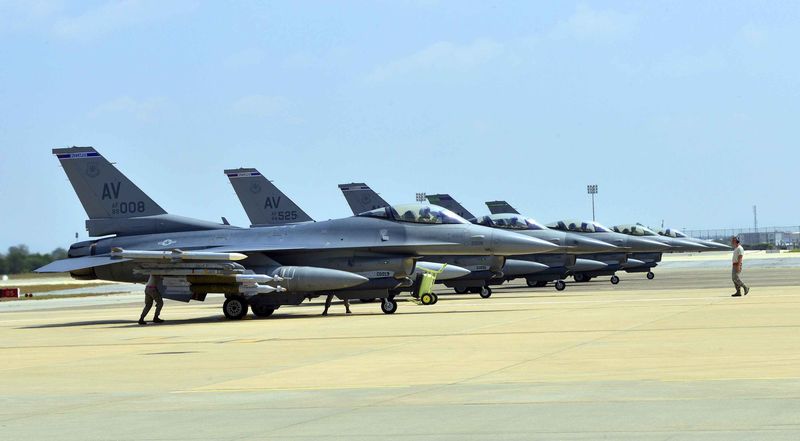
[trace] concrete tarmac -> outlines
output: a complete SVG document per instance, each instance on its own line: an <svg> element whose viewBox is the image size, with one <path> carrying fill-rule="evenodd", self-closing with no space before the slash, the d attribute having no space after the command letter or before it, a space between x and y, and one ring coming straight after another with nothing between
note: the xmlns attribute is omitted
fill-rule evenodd
<svg viewBox="0 0 800 441"><path fill-rule="evenodd" d="M800 276L797 268L747 268L743 278L754 287L749 297L733 298L729 270L665 268L649 281L641 274L620 274L623 282L613 287L605 277L583 284L570 283L564 292L515 284L497 287L489 300L473 295L443 295L439 303L428 307L402 301L396 315L382 315L377 304L353 304L354 315L346 316L340 303L332 306L332 315L321 318L322 302L279 309L271 319L222 320L219 299L187 305L167 301L163 325L136 326L141 303L83 304L66 308L11 311L0 314L0 438L11 440L255 440L259 439L548 440L796 440L800 438Z"/></svg>

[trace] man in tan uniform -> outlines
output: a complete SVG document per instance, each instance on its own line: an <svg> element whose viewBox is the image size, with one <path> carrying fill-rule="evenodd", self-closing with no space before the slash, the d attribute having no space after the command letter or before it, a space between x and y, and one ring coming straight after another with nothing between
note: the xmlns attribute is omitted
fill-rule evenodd
<svg viewBox="0 0 800 441"><path fill-rule="evenodd" d="M145 288L145 305L138 322L139 325L146 325L145 319L155 301L156 307L153 320L154 323L162 323L165 321L159 318L160 313L163 306L163 301L160 293L157 288L157 279L151 274Z"/></svg>
<svg viewBox="0 0 800 441"><path fill-rule="evenodd" d="M731 297L738 297L742 296L741 288L744 288L744 295L749 294L749 287L744 284L741 279L740 276L742 269L744 250L740 243L740 239L736 236L731 237L731 244L733 248L732 265L732 280L737 291Z"/></svg>
<svg viewBox="0 0 800 441"><path fill-rule="evenodd" d="M328 311L331 305L334 294L328 294L327 298L326 299L325 306L324 310L322 314L324 316L328 314ZM343 298L343 303L346 309L346 314L351 314L350 305L349 306L349 301L347 298Z"/></svg>

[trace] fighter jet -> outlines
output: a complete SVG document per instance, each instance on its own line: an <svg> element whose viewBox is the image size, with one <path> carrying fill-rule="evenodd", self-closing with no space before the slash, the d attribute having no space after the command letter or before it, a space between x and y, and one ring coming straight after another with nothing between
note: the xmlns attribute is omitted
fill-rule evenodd
<svg viewBox="0 0 800 441"><path fill-rule="evenodd" d="M251 223L251 227L284 225L301 222L315 222L312 218L307 214L290 198L255 168L224 169L224 171ZM377 286L388 287L392 290L398 290L407 286L397 284L404 281L406 277L404 273L400 273L400 280L395 278L396 274L391 268L382 268L381 264L388 264L388 261L377 260L375 270L356 273L369 278L370 282L350 290L362 290ZM433 262L416 261L414 275L419 276L423 271L437 272L437 280L446 280L466 276L471 271L454 265L444 265ZM362 297L361 300L373 300L373 297ZM346 270L349 268L336 268Z"/></svg>
<svg viewBox="0 0 800 441"><path fill-rule="evenodd" d="M606 253L593 255L592 259L600 260L608 264L608 268L599 271L577 272L572 277L578 282L585 282L596 276L611 275L611 284L617 284L621 279L614 273L620 270L631 269L643 265L644 262L636 260L629 262L628 253L659 253L657 259L660 260L660 253L671 248L667 244L639 237L617 233L597 222L591 221L567 220L561 220L547 224L548 227L562 231L569 231L584 235L610 243L627 251L623 253Z"/></svg>
<svg viewBox="0 0 800 441"><path fill-rule="evenodd" d="M549 269L547 265L540 262L524 259L508 259L498 256L482 256L460 255L443 256L428 256L425 260L457 265L471 270L471 274L460 278L441 281L446 287L454 288L456 292L462 294L467 292L476 293L485 298L490 297L492 292L490 285L492 280L502 280L506 277L513 278L545 271ZM364 183L339 184L340 189L353 212L357 213L363 210L374 210L374 207L388 206L388 203ZM537 239L543 244L548 244L537 252L546 252L556 249L561 249L565 246Z"/></svg>
<svg viewBox="0 0 800 441"><path fill-rule="evenodd" d="M628 224L613 226L612 231L619 233L639 237L664 243L670 246L667 252L697 252L711 250L708 246L687 240L660 235L641 224ZM631 253L628 257L628 264L633 260L642 264L631 267L626 267L625 271L631 273L637 273L646 272L646 277L651 280L656 276L651 269L656 267L661 259L661 253Z"/></svg>
<svg viewBox="0 0 800 441"><path fill-rule="evenodd" d="M679 230L670 228L663 228L658 230L658 235L668 237L679 239L686 240L704 245L708 247L712 250L723 251L727 251L731 250L731 247L725 244L713 241L699 239L688 236Z"/></svg>
<svg viewBox="0 0 800 441"><path fill-rule="evenodd" d="M370 279L356 273L372 270L376 261L400 274L412 275L415 261L422 255L500 255L527 254L543 248L539 241L474 225L446 210L421 204L404 206L347 218L267 227L242 228L169 214L103 157L92 146L53 149L88 215L87 230L94 239L73 244L68 251L69 258L53 262L37 270L41 272L70 272L74 278L144 283L156 288L164 298L183 301L204 300L209 293L225 293L223 312L230 319L242 319L251 307L256 316L269 316L279 306L300 304L303 300L333 291L351 288L367 283ZM389 314L396 312L397 303L391 295L381 301L382 312ZM415 219L401 218L400 213L411 212Z"/></svg>
<svg viewBox="0 0 800 441"><path fill-rule="evenodd" d="M492 215L476 217L448 194L426 195L429 202L445 207L476 224L512 231L525 235L538 238L566 248L566 253L563 248L546 253L523 256L515 256L514 260L527 260L547 265L547 269L527 274L505 274L503 278L493 279L490 283L499 283L523 276L529 286L541 287L554 280L557 291L563 290L566 286L563 280L571 271L596 271L608 267L605 263L576 256L583 254L592 254L619 251L616 246L574 233L552 230L532 219L521 215L505 201L486 202L493 214Z"/></svg>

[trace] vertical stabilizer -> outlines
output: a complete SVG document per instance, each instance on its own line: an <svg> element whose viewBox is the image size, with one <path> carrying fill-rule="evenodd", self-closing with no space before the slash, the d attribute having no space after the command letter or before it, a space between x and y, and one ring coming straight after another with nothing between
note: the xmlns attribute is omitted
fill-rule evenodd
<svg viewBox="0 0 800 441"><path fill-rule="evenodd" d="M314 221L313 219L271 182L254 168L240 168L238 169L229 169L224 171L235 191L252 225L280 225L291 223Z"/></svg>
<svg viewBox="0 0 800 441"><path fill-rule="evenodd" d="M338 186L342 192L346 200L354 214L357 214L390 205L368 186L364 183L351 183L349 184L341 184Z"/></svg>

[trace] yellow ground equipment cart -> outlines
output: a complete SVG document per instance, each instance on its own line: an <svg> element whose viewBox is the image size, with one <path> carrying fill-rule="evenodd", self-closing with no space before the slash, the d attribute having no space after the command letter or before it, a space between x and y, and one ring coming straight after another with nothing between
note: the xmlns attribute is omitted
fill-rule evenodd
<svg viewBox="0 0 800 441"><path fill-rule="evenodd" d="M438 270L431 270L423 268L419 268L422 272L417 278L413 287L413 295L417 300L424 305L431 305L438 302L438 296L432 292L438 274L442 273L447 264L442 264L442 267Z"/></svg>

